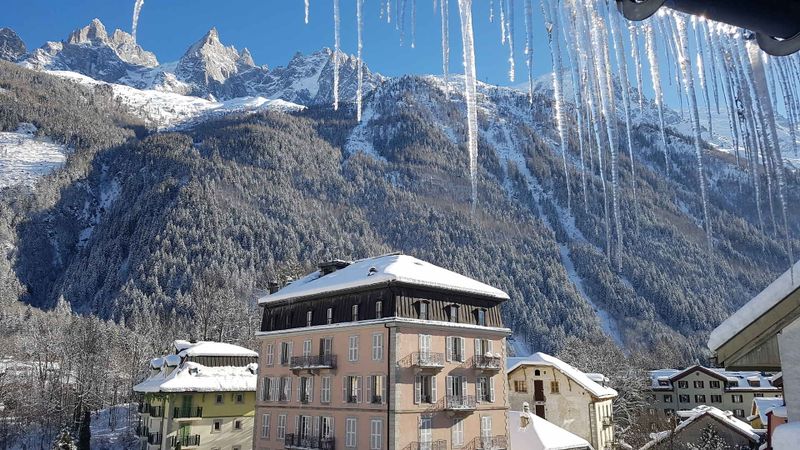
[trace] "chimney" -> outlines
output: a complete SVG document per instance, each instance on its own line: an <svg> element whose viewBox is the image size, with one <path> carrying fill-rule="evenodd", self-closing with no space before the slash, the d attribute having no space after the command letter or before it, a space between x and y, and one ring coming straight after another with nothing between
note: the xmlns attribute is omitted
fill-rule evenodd
<svg viewBox="0 0 800 450"><path fill-rule="evenodd" d="M274 281L270 281L269 283L268 281L268 290L269 294L273 294L277 292L280 288L280 286L278 282Z"/></svg>
<svg viewBox="0 0 800 450"><path fill-rule="evenodd" d="M321 273L321 276L324 276L349 266L351 262L338 259L335 259L330 261L326 261L318 264L318 267Z"/></svg>

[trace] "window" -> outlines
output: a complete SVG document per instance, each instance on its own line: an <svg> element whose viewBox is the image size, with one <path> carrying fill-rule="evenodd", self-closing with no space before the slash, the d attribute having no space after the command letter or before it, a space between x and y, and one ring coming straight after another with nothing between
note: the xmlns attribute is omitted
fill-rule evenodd
<svg viewBox="0 0 800 450"><path fill-rule="evenodd" d="M688 395L679 395L679 403L689 403L690 401L690 396Z"/></svg>
<svg viewBox="0 0 800 450"><path fill-rule="evenodd" d="M534 372L535 377L536 376L540 376L541 374L540 370L538 369L537 368Z"/></svg>
<svg viewBox="0 0 800 450"><path fill-rule="evenodd" d="M663 397L663 401L666 403L670 403L674 400L673 399L672 395L664 395Z"/></svg>
<svg viewBox="0 0 800 450"><path fill-rule="evenodd" d="M667 380L659 380L658 384L660 385L658 386L669 386L669 381Z"/></svg>
<svg viewBox="0 0 800 450"><path fill-rule="evenodd" d="M450 336L446 338L446 351L447 361L452 361L463 362L465 353L465 339L461 337L455 336Z"/></svg>
<svg viewBox="0 0 800 450"><path fill-rule="evenodd" d="M557 381L551 381L550 385L551 391L551 393L559 393L559 382Z"/></svg>
<svg viewBox="0 0 800 450"><path fill-rule="evenodd" d="M358 361L358 346L359 336L349 336L349 342L348 359L350 362L354 362Z"/></svg>
<svg viewBox="0 0 800 450"><path fill-rule="evenodd" d="M359 305L355 304L356 305L352 305L352 321L358 321L359 311Z"/></svg>
<svg viewBox="0 0 800 450"><path fill-rule="evenodd" d="M357 419L353 417L347 417L346 419L345 448L356 448L357 442Z"/></svg>
<svg viewBox="0 0 800 450"><path fill-rule="evenodd" d="M270 343L266 345L266 365L269 366L273 366L274 358L274 344Z"/></svg>
<svg viewBox="0 0 800 450"><path fill-rule="evenodd" d="M480 402L494 402L494 392L493 377L478 377L476 381L476 388L477 400Z"/></svg>
<svg viewBox="0 0 800 450"><path fill-rule="evenodd" d="M237 420L234 421L234 430L242 430L242 421L237 419Z"/></svg>
<svg viewBox="0 0 800 450"><path fill-rule="evenodd" d="M436 377L432 375L416 375L415 380L415 403L435 404L437 400L437 394Z"/></svg>
<svg viewBox="0 0 800 450"><path fill-rule="evenodd" d="M224 402L224 395L222 394L216 394L215 403L218 404L223 404Z"/></svg>
<svg viewBox="0 0 800 450"><path fill-rule="evenodd" d="M212 425L212 433L216 433L221 431L222 427L222 420L220 419L214 419Z"/></svg>
<svg viewBox="0 0 800 450"><path fill-rule="evenodd" d="M419 319L424 320L429 320L429 303L425 301L424 301L417 302L418 315Z"/></svg>
<svg viewBox="0 0 800 450"><path fill-rule="evenodd" d="M241 393L236 393L235 396L235 403L239 404L244 403L244 395Z"/></svg>
<svg viewBox="0 0 800 450"><path fill-rule="evenodd" d="M745 413L743 409L735 409L734 412L734 416L739 418L743 418L745 417Z"/></svg>
<svg viewBox="0 0 800 450"><path fill-rule="evenodd" d="M289 364L292 353L292 342L281 342L281 346L280 363L281 365L285 366Z"/></svg>
<svg viewBox="0 0 800 450"><path fill-rule="evenodd" d="M486 309L484 308L480 308L476 310L476 319L477 325L484 326L486 326Z"/></svg>
<svg viewBox="0 0 800 450"><path fill-rule="evenodd" d="M380 419L372 419L370 429L370 450L380 450L382 447L382 435L383 421Z"/></svg>
<svg viewBox="0 0 800 450"><path fill-rule="evenodd" d="M282 377L280 387L281 388L279 400L282 401L289 401L291 398L291 377Z"/></svg>
<svg viewBox="0 0 800 450"><path fill-rule="evenodd" d="M333 308L329 307L327 310L326 323L328 324L332 324L333 322Z"/></svg>
<svg viewBox="0 0 800 450"><path fill-rule="evenodd" d="M431 448L430 445L432 441L432 435L431 431L432 421L432 416L428 415L422 415L419 420L419 441L422 448Z"/></svg>
<svg viewBox="0 0 800 450"><path fill-rule="evenodd" d="M710 388L719 389L720 387L720 381L716 380L711 380L709 383Z"/></svg>
<svg viewBox="0 0 800 450"><path fill-rule="evenodd" d="M722 396L720 395L710 395L711 403L721 403L722 401Z"/></svg>
<svg viewBox="0 0 800 450"><path fill-rule="evenodd" d="M343 398L346 403L359 403L361 400L361 376L344 376L343 379Z"/></svg>
<svg viewBox="0 0 800 450"><path fill-rule="evenodd" d="M278 440L284 440L285 438L286 426L286 421L287 417L286 414L282 414L278 416L277 435L278 436L276 436Z"/></svg>
<svg viewBox="0 0 800 450"><path fill-rule="evenodd" d="M269 439L270 429L271 415L269 414L263 414L262 417L262 421L261 438Z"/></svg>
<svg viewBox="0 0 800 450"><path fill-rule="evenodd" d="M313 378L305 376L300 377L300 381L299 390L300 388L299 397L299 401L302 403L308 403L314 400L312 399L313 385Z"/></svg>
<svg viewBox="0 0 800 450"><path fill-rule="evenodd" d="M455 418L453 421L453 425L451 431L451 438L453 446L460 446L464 444L464 424L462 418Z"/></svg>
<svg viewBox="0 0 800 450"><path fill-rule="evenodd" d="M683 389L687 389L688 387L688 381L678 381L678 388Z"/></svg>
<svg viewBox="0 0 800 450"><path fill-rule="evenodd" d="M320 340L320 348L319 352L320 356L330 356L332 353L332 337L325 337Z"/></svg>
<svg viewBox="0 0 800 450"><path fill-rule="evenodd" d="M263 377L263 379L261 387L261 400L264 401L269 401L270 399L271 385L271 378L267 377Z"/></svg>
<svg viewBox="0 0 800 450"><path fill-rule="evenodd" d="M314 311L308 310L306 316L306 325L307 327L311 327L312 326L313 312Z"/></svg>
<svg viewBox="0 0 800 450"><path fill-rule="evenodd" d="M525 380L515 380L514 383L514 388L515 392L522 393L527 393L527 384Z"/></svg>
<svg viewBox="0 0 800 450"><path fill-rule="evenodd" d="M492 435L492 416L480 416L480 434L481 438L485 441L489 441Z"/></svg>
<svg viewBox="0 0 800 450"><path fill-rule="evenodd" d="M308 339L303 341L303 357L308 357L311 355L311 351L312 343L311 339Z"/></svg>
<svg viewBox="0 0 800 450"><path fill-rule="evenodd" d="M447 307L448 311L448 320L451 322L455 323L459 322L458 317L458 313L459 309L458 305L450 305Z"/></svg>
<svg viewBox="0 0 800 450"><path fill-rule="evenodd" d="M738 381L728 381L727 383L727 387L730 388L734 388L738 387Z"/></svg>
<svg viewBox="0 0 800 450"><path fill-rule="evenodd" d="M321 396L320 401L323 403L330 403L331 383L331 377L329 376L322 377L321 390Z"/></svg>
<svg viewBox="0 0 800 450"><path fill-rule="evenodd" d="M706 396L704 395L695 395L695 402L700 404L704 404L706 401Z"/></svg>
<svg viewBox="0 0 800 450"><path fill-rule="evenodd" d="M322 416L321 419L320 438L328 439L332 437L334 433L333 426L333 418L329 416Z"/></svg>
<svg viewBox="0 0 800 450"><path fill-rule="evenodd" d="M380 404L384 402L384 387L385 389L384 376L382 375L367 376L367 402L375 404Z"/></svg>
<svg viewBox="0 0 800 450"><path fill-rule="evenodd" d="M764 397L764 394L762 393L754 393L754 395L753 393L754 397Z"/></svg>
<svg viewBox="0 0 800 450"><path fill-rule="evenodd" d="M703 389L704 387L704 381L700 380L695 380L693 384L695 389Z"/></svg>
<svg viewBox="0 0 800 450"><path fill-rule="evenodd" d="M372 339L372 361L379 361L383 359L383 333L374 333Z"/></svg>
<svg viewBox="0 0 800 450"><path fill-rule="evenodd" d="M741 395L732 395L732 402L735 403L743 403L743 396Z"/></svg>
<svg viewBox="0 0 800 450"><path fill-rule="evenodd" d="M382 302L383 301L379 300L375 302L375 318L380 320L383 316L382 307Z"/></svg>

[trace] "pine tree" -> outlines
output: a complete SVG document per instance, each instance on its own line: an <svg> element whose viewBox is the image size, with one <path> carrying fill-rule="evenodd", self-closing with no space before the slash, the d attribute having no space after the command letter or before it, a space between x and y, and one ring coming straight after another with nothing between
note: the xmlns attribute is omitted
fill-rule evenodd
<svg viewBox="0 0 800 450"><path fill-rule="evenodd" d="M731 447L717 431L713 425L708 425L703 429L699 440L696 445L692 445L691 447L697 450L729 450Z"/></svg>

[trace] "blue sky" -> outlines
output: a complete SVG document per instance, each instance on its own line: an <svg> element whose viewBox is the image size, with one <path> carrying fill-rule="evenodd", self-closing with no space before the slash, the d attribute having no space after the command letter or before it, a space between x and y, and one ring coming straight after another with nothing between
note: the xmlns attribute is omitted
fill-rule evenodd
<svg viewBox="0 0 800 450"><path fill-rule="evenodd" d="M285 65L295 52L310 52L333 44L333 9L331 0L311 0L310 24L303 24L303 0L233 0L226 2L206 0L146 0L140 18L138 40L143 47L154 52L162 63L177 60L191 43L197 40L212 26L216 26L224 43L241 48L248 46L258 64ZM439 16L433 14L433 0L417 0L417 44L415 49L410 49L411 27L411 0L407 0L406 27L406 44L401 47L394 22L390 25L379 19L379 0L366 0L364 8L364 58L370 68L389 76L411 73L441 73L440 27ZM0 26L8 26L17 31L29 47L38 47L48 40L62 40L73 30L97 17L111 30L118 28L130 31L133 0L71 0L63 3L50 0L5 0ZM489 23L489 0L476 0L474 6L477 62L479 79L495 84L511 84L508 79L508 49L500 44L499 22ZM538 0L534 0L534 30L535 74L541 75L551 70L550 56ZM341 0L342 22L342 50L351 53L356 52L355 0ZM517 83L526 81L526 72L523 53L525 37L523 1L516 1L515 33L517 62ZM451 72L462 72L457 0L450 0ZM499 0L495 0L495 17L499 17Z"/></svg>

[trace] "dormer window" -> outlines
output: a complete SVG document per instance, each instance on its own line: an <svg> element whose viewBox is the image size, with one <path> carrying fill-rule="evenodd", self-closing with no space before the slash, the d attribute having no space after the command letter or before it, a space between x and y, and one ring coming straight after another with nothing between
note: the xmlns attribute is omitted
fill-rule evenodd
<svg viewBox="0 0 800 450"><path fill-rule="evenodd" d="M306 316L306 325L307 327L311 327L312 326L313 312L310 310L308 310Z"/></svg>
<svg viewBox="0 0 800 450"><path fill-rule="evenodd" d="M429 320L429 303L426 301L418 301L417 304L418 314L418 318L421 320Z"/></svg>
<svg viewBox="0 0 800 450"><path fill-rule="evenodd" d="M458 305L450 305L447 307L448 311L448 315L449 321L454 323L458 323L458 313L459 309Z"/></svg>
<svg viewBox="0 0 800 450"><path fill-rule="evenodd" d="M379 300L375 302L375 318L378 319L382 318L383 315L382 310L382 302L383 301Z"/></svg>
<svg viewBox="0 0 800 450"><path fill-rule="evenodd" d="M357 321L360 319L358 318L359 312L359 305L355 304L356 305L352 305L352 321Z"/></svg>
<svg viewBox="0 0 800 450"><path fill-rule="evenodd" d="M326 319L327 324L332 324L333 322L333 308L329 307L328 309L327 307L327 321Z"/></svg>
<svg viewBox="0 0 800 450"><path fill-rule="evenodd" d="M480 308L476 310L476 317L477 325L482 326L486 326L486 312L487 312L485 308Z"/></svg>

